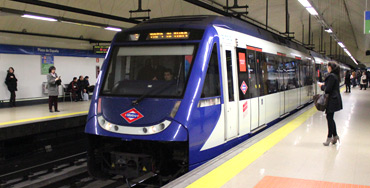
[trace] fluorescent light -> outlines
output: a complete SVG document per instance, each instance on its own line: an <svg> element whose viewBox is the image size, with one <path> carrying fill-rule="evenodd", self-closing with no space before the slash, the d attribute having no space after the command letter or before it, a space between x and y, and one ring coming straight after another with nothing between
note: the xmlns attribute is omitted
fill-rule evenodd
<svg viewBox="0 0 370 188"><path fill-rule="evenodd" d="M342 47L343 48L345 48L344 44L342 42L338 42L338 45Z"/></svg>
<svg viewBox="0 0 370 188"><path fill-rule="evenodd" d="M51 18L39 16L32 15L26 14L21 16L22 17L28 18L41 20L48 21L59 21L53 18Z"/></svg>
<svg viewBox="0 0 370 188"><path fill-rule="evenodd" d="M313 7L311 5L308 1L309 0L298 0L305 8L309 7Z"/></svg>
<svg viewBox="0 0 370 188"><path fill-rule="evenodd" d="M317 11L312 7L307 7L306 10L312 15L318 15Z"/></svg>
<svg viewBox="0 0 370 188"><path fill-rule="evenodd" d="M347 54L348 55L351 57L352 56L350 52L346 49L344 50Z"/></svg>
<svg viewBox="0 0 370 188"><path fill-rule="evenodd" d="M102 27L94 25L80 23L67 21L60 21L63 23L73 24L76 25L90 27L99 28L103 28Z"/></svg>
<svg viewBox="0 0 370 188"><path fill-rule="evenodd" d="M329 33L333 33L333 31L329 28L324 30Z"/></svg>
<svg viewBox="0 0 370 188"><path fill-rule="evenodd" d="M104 28L107 30L115 31L119 32L123 30L119 28L109 27Z"/></svg>

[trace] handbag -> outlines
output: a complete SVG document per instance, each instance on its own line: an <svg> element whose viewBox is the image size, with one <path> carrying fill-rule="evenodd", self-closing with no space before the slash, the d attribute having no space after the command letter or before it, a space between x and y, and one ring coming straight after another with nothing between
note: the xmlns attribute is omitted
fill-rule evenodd
<svg viewBox="0 0 370 188"><path fill-rule="evenodd" d="M83 93L83 101L88 101L89 99L89 97L87 93Z"/></svg>
<svg viewBox="0 0 370 188"><path fill-rule="evenodd" d="M313 97L315 106L317 110L321 111L325 111L326 107L327 107L329 94L318 94Z"/></svg>

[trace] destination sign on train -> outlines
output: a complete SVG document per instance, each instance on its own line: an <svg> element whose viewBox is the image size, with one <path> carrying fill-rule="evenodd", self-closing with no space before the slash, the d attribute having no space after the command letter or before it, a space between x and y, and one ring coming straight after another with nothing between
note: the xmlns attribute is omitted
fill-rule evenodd
<svg viewBox="0 0 370 188"><path fill-rule="evenodd" d="M185 31L181 31L183 32L161 32L149 33L148 38L150 40L158 40L175 39L188 39L190 33Z"/></svg>

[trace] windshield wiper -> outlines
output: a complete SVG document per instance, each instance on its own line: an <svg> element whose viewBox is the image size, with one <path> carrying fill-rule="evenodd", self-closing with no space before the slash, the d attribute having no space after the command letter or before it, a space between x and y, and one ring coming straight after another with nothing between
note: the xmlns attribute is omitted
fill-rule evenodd
<svg viewBox="0 0 370 188"><path fill-rule="evenodd" d="M174 85L170 83L173 83L171 82L168 84L164 84L156 88L152 91L152 89L150 89L145 93L142 95L136 100L132 101L132 105L135 105L133 106L137 105L144 99L149 95L149 93L153 94L158 93L158 91L162 92L164 89L168 88L168 86ZM156 92L154 93L151 92ZM167 87L164 87L165 86ZM162 90L159 90L160 89Z"/></svg>

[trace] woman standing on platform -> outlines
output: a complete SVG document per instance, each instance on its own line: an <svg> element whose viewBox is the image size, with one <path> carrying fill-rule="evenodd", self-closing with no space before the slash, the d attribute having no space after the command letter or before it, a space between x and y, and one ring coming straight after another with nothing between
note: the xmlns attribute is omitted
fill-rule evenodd
<svg viewBox="0 0 370 188"><path fill-rule="evenodd" d="M340 69L337 63L333 62L329 62L327 67L329 74L325 79L325 83L319 83L319 85L322 91L325 91L325 94L328 94L328 103L326 109L327 120L328 126L328 136L326 142L323 143L324 146L328 146L330 143L335 144L339 141L339 137L337 134L336 125L334 119L334 112L338 111L342 109L342 101L340 93L340 86L339 88L340 80Z"/></svg>
<svg viewBox="0 0 370 188"><path fill-rule="evenodd" d="M9 103L10 107L14 107L16 106L15 99L16 101L16 96L15 91L17 91L17 78L15 76L14 72L14 68L12 67L10 67L7 72L7 74L5 82L11 95L10 97L10 101Z"/></svg>
<svg viewBox="0 0 370 188"><path fill-rule="evenodd" d="M367 84L367 79L366 72L363 72L361 78L360 85L360 89L361 91L364 87L364 90L366 90Z"/></svg>
<svg viewBox="0 0 370 188"><path fill-rule="evenodd" d="M52 112L52 105L54 105L55 112L59 112L58 107L58 98L59 92L58 88L60 84L61 86L61 80L56 73L56 68L53 66L52 65L49 69L49 73L47 76L48 87L49 103L49 111Z"/></svg>

